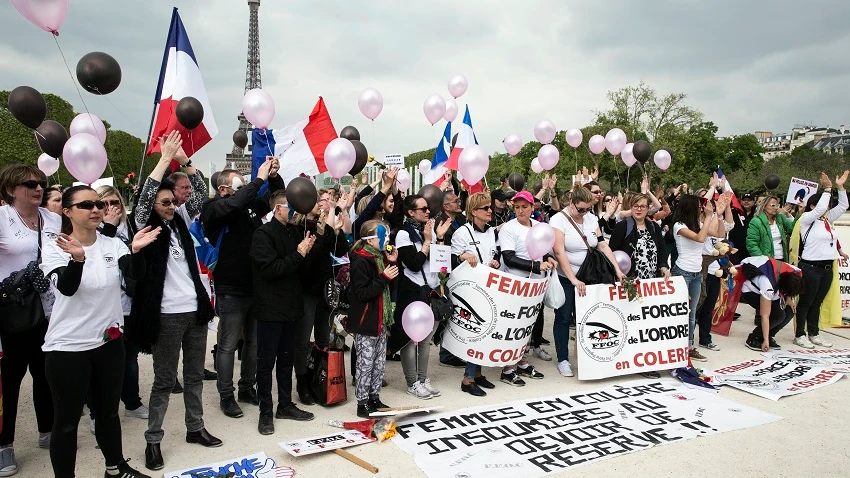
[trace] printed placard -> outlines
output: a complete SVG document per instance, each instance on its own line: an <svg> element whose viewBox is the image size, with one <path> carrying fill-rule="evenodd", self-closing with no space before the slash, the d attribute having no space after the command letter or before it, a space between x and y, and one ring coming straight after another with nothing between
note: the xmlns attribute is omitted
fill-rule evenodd
<svg viewBox="0 0 850 478"><path fill-rule="evenodd" d="M843 375L837 372L818 366L805 365L788 361L778 361L767 359L753 359L748 361L714 370L713 377L715 385L728 385L761 397L776 401L783 397L794 395L814 390L837 382Z"/></svg>
<svg viewBox="0 0 850 478"><path fill-rule="evenodd" d="M177 471L167 472L163 474L163 478L214 478L227 476L232 472L236 478L276 478L275 465L275 461L264 453L260 452L255 454L223 461L207 465L200 466Z"/></svg>
<svg viewBox="0 0 850 478"><path fill-rule="evenodd" d="M672 277L668 280L662 279L643 280L636 282L642 298L630 301L622 285L592 285L586 287L586 297L576 299L576 333L579 380L590 380L643 372L665 370L688 366L689 300L686 284L682 277Z"/></svg>
<svg viewBox="0 0 850 478"><path fill-rule="evenodd" d="M300 439L284 442L280 442L279 446L295 457L305 456L322 452L365 444L375 441L375 438L369 437L357 430L347 430L321 436Z"/></svg>
<svg viewBox="0 0 850 478"><path fill-rule="evenodd" d="M386 168L390 168L394 167L403 168L404 166L404 156L401 154L388 154L384 156L384 163Z"/></svg>
<svg viewBox="0 0 850 478"><path fill-rule="evenodd" d="M524 350L530 338L534 322L543 306L542 302L549 279L534 279L518 276L479 264L474 268L464 261L451 275L447 285L451 293L454 313L443 337L442 345L453 354L467 361L487 367L499 367L516 364L522 359Z"/></svg>
<svg viewBox="0 0 850 478"><path fill-rule="evenodd" d="M445 268L446 272L452 272L451 255L451 246L445 245L432 244L430 247L429 262L430 271L435 272L441 272Z"/></svg>
<svg viewBox="0 0 850 478"><path fill-rule="evenodd" d="M850 373L850 349L804 349L800 350L772 351L761 354L772 360L819 367L836 372L845 373Z"/></svg>
<svg viewBox="0 0 850 478"><path fill-rule="evenodd" d="M818 191L818 183L794 177L792 177L790 182L786 200L787 203L791 203L796 205L801 204L805 205L810 197Z"/></svg>

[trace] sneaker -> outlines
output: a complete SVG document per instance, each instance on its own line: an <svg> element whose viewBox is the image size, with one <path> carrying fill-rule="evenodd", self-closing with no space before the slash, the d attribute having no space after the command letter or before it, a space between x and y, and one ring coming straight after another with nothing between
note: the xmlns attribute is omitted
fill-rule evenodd
<svg viewBox="0 0 850 478"><path fill-rule="evenodd" d="M382 409L387 409L391 407L382 402L379 397L373 397L368 399L367 403L369 408L376 411L380 411Z"/></svg>
<svg viewBox="0 0 850 478"><path fill-rule="evenodd" d="M0 450L0 476L6 477L7 476L12 476L18 472L18 467L15 456L14 447L7 447Z"/></svg>
<svg viewBox="0 0 850 478"><path fill-rule="evenodd" d="M691 349L689 356L692 361L695 361L704 362L708 360L707 357L703 356L697 349Z"/></svg>
<svg viewBox="0 0 850 478"><path fill-rule="evenodd" d="M745 346L750 349L761 353L761 341L756 337L751 334L745 342Z"/></svg>
<svg viewBox="0 0 850 478"><path fill-rule="evenodd" d="M216 372L205 369L204 372L204 376L203 381L208 381L217 380L217 374Z"/></svg>
<svg viewBox="0 0 850 478"><path fill-rule="evenodd" d="M536 370L533 365L528 365L524 368L520 365L518 365L516 371L518 375L529 378L534 379L543 379L545 375Z"/></svg>
<svg viewBox="0 0 850 478"><path fill-rule="evenodd" d="M461 359L457 357L453 357L445 361L440 360L440 365L443 366L457 368L465 368L466 362Z"/></svg>
<svg viewBox="0 0 850 478"><path fill-rule="evenodd" d="M243 412L232 395L221 399L220 406L225 415L232 418L239 418L243 416Z"/></svg>
<svg viewBox="0 0 850 478"><path fill-rule="evenodd" d="M560 374L564 377L573 377L574 375L570 362L568 360L564 360L559 362L557 367Z"/></svg>
<svg viewBox="0 0 850 478"><path fill-rule="evenodd" d="M773 350L780 350L781 348L781 346L777 343L773 337L770 337L769 340L769 348Z"/></svg>
<svg viewBox="0 0 850 478"><path fill-rule="evenodd" d="M487 389L494 389L495 385L491 382L484 376L482 375L483 376L475 377L474 379L474 383L478 385L480 387Z"/></svg>
<svg viewBox="0 0 850 478"><path fill-rule="evenodd" d="M38 444L39 448L45 449L49 449L50 445L51 437L51 433L47 433L47 434L38 438Z"/></svg>
<svg viewBox="0 0 850 478"><path fill-rule="evenodd" d="M150 476L142 473L136 470L129 466L127 462L129 459L128 460L120 463L117 467L117 473L112 475L109 471L105 471L104 477L107 478L119 477L122 478L151 478Z"/></svg>
<svg viewBox="0 0 850 478"><path fill-rule="evenodd" d="M437 389L431 385L431 383L430 378L426 378L422 383L425 389L429 392L430 392L433 397L439 397L442 393Z"/></svg>
<svg viewBox="0 0 850 478"><path fill-rule="evenodd" d="M273 416L271 411L262 412L261 410L258 423L258 432L262 435L269 435L273 434L275 429L274 427Z"/></svg>
<svg viewBox="0 0 850 478"><path fill-rule="evenodd" d="M700 344L700 347L704 348L711 351L720 351L720 347L712 342L711 343L703 345L704 344Z"/></svg>
<svg viewBox="0 0 850 478"><path fill-rule="evenodd" d="M125 417L128 417L144 419L148 419L149 415L149 410L145 405L141 405L137 408L132 410L125 409Z"/></svg>
<svg viewBox="0 0 850 478"><path fill-rule="evenodd" d="M808 349L812 349L815 347L814 346L810 341L808 337L804 335L805 336L796 337L793 342L796 345L803 348Z"/></svg>
<svg viewBox="0 0 850 478"><path fill-rule="evenodd" d="M278 406L275 414L275 418L280 419L289 419L299 421L310 421L314 419L314 414L300 409L294 404L290 404L290 405L283 407Z"/></svg>
<svg viewBox="0 0 850 478"><path fill-rule="evenodd" d="M95 423L95 419L91 418L90 419L90 426L89 428L92 435L95 435L96 433Z"/></svg>
<svg viewBox="0 0 850 478"><path fill-rule="evenodd" d="M541 347L535 347L533 350L533 355L538 358L545 361L551 361L552 359L551 355L544 349Z"/></svg>
<svg viewBox="0 0 850 478"><path fill-rule="evenodd" d="M358 403L357 407L357 411L356 413L359 418L369 419L371 414L376 411L369 407L368 403L364 401L363 403Z"/></svg>
<svg viewBox="0 0 850 478"><path fill-rule="evenodd" d="M431 392L427 390L421 382L416 382L411 386L407 388L407 393L421 399L425 400L433 398Z"/></svg>
<svg viewBox="0 0 850 478"><path fill-rule="evenodd" d="M500 377L500 381L515 386L520 387L525 386L525 382L520 378L518 374L513 371L509 373L502 372Z"/></svg>
<svg viewBox="0 0 850 478"><path fill-rule="evenodd" d="M813 345L827 348L831 348L833 346L832 343L830 343L824 340L818 335L811 335L813 336L809 336L809 340Z"/></svg>

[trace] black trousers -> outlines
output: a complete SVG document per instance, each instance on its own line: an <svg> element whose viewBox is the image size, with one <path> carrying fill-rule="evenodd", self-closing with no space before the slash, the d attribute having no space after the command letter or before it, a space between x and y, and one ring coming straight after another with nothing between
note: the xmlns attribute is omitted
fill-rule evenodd
<svg viewBox="0 0 850 478"><path fill-rule="evenodd" d="M773 337L793 319L793 312L791 307L787 307L783 310L780 306L780 301L776 300L771 303L771 310L769 318L769 337ZM763 332L761 325L760 304L761 295L753 292L748 292L741 295L741 301L749 305L755 309L755 318L754 322L755 326L752 335L760 342L764 339Z"/></svg>
<svg viewBox="0 0 850 478"><path fill-rule="evenodd" d="M799 337L805 335L814 336L819 334L819 319L821 306L831 286L833 278L833 271L801 261L800 266L802 273L804 285L804 290L800 297L797 309L797 318L795 335Z"/></svg>
<svg viewBox="0 0 850 478"><path fill-rule="evenodd" d="M542 343L544 324L544 310L545 310L542 306L534 324L529 344L530 347L539 347Z"/></svg>
<svg viewBox="0 0 850 478"><path fill-rule="evenodd" d="M0 374L2 374L3 407L2 422L2 431L0 435L0 446L8 446L13 444L15 438L16 422L20 387L28 369L32 378L33 402L35 410L38 429L40 433L50 432L53 427L54 415L52 397L45 374L45 354L41 349L49 322L45 321L42 325L28 331L12 334L2 334L3 358L0 362Z"/></svg>
<svg viewBox="0 0 850 478"><path fill-rule="evenodd" d="M298 326L297 321L282 322L257 320L257 390L260 403L260 412L269 412L273 411L272 384L272 373L277 365L276 376L278 390L278 407L285 407L292 404L292 376L294 363L296 330Z"/></svg>
<svg viewBox="0 0 850 478"><path fill-rule="evenodd" d="M711 330L713 312L721 290L721 286L725 284L725 279L721 279L712 274L707 274L704 283L703 282L706 295L702 303L697 310L696 317L698 326L699 340L699 345L707 345L713 342L710 334Z"/></svg>
<svg viewBox="0 0 850 478"><path fill-rule="evenodd" d="M123 461L121 430L118 409L124 371L125 355L124 340L116 338L94 349L81 352L64 352L52 351L46 353L45 368L47 379L52 393L55 419L51 437L50 454L54 473L57 478L74 477L77 450L77 430L86 396L90 391L96 423L96 440L105 459L106 466L116 466Z"/></svg>

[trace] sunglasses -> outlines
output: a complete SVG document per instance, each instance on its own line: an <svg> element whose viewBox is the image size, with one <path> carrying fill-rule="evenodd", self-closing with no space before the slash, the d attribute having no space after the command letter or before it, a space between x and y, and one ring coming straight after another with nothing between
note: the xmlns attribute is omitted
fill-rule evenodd
<svg viewBox="0 0 850 478"><path fill-rule="evenodd" d="M80 209L87 210L91 210L95 208L95 207L100 210L104 210L106 205L104 201L100 200L94 201L89 200L85 200L71 205L71 207L76 207Z"/></svg>
<svg viewBox="0 0 850 478"><path fill-rule="evenodd" d="M578 214L582 215L585 214L591 210L593 208L580 208L576 206L575 208Z"/></svg>
<svg viewBox="0 0 850 478"><path fill-rule="evenodd" d="M591 193L595 195L599 195L603 193L602 192L601 190L597 190L593 191L590 191Z"/></svg>
<svg viewBox="0 0 850 478"><path fill-rule="evenodd" d="M173 204L176 208L176 202L169 200L166 199L159 202L157 203L160 204L162 206L167 208L172 206Z"/></svg>
<svg viewBox="0 0 850 478"><path fill-rule="evenodd" d="M607 198L603 200L603 203L608 203L612 201L612 199L611 198Z"/></svg>
<svg viewBox="0 0 850 478"><path fill-rule="evenodd" d="M421 212L429 211L429 208L426 206L418 208L414 208L411 210L416 211L423 211Z"/></svg>
<svg viewBox="0 0 850 478"><path fill-rule="evenodd" d="M29 189L36 189L40 185L42 189L46 189L48 186L47 180L27 180L19 183L20 186L23 186Z"/></svg>
<svg viewBox="0 0 850 478"><path fill-rule="evenodd" d="M122 205L121 204L120 200L111 200L107 201L104 201L105 204L109 206L119 207Z"/></svg>
<svg viewBox="0 0 850 478"><path fill-rule="evenodd" d="M476 208L476 210L492 211L492 207L490 206L483 206L483 207Z"/></svg>

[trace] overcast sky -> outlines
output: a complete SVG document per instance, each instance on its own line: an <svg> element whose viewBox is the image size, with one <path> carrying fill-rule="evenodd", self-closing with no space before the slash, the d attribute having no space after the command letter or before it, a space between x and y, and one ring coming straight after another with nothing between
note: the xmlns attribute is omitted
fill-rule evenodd
<svg viewBox="0 0 850 478"><path fill-rule="evenodd" d="M464 73L469 79L469 90L457 103L469 105L477 137L488 151L503 151L500 140L513 132L530 141L535 122L548 117L561 129L588 125L595 110L607 108L605 92L644 81L662 93L685 92L689 103L718 125L721 136L763 130L786 132L796 123L837 126L850 123L850 64L845 57L850 49L850 4L844 2L738 1L550 1L496 2L484 0L407 2L369 0L356 2L263 0L259 11L263 86L275 99L277 112L273 127L282 127L306 117L320 95L324 97L337 131L350 123L359 128L370 154L407 153L433 147L444 125L430 127L423 115L422 102L432 92L448 97L446 82L453 73ZM231 146L244 87L249 9L245 0L104 1L72 0L59 40L73 71L78 58L91 51L106 51L122 65L122 85L106 99L83 92L90 111L109 121L114 127L142 137L146 136L172 7L179 7L210 95L219 135L194 156L205 170L213 160L220 169ZM27 22L6 2L0 2L0 90L26 85L67 98L79 112L84 110L51 36ZM365 87L374 87L383 93L385 108L372 127L357 109L357 94Z"/></svg>

